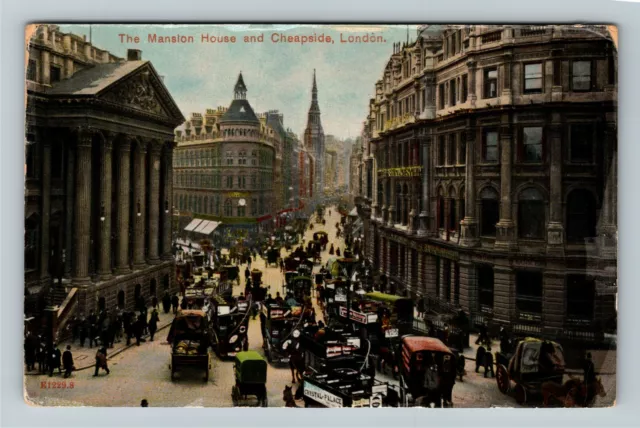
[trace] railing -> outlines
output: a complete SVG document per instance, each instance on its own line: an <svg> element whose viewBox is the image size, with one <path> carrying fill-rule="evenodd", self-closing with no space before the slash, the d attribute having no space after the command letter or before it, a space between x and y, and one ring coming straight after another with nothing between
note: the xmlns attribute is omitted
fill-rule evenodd
<svg viewBox="0 0 640 428"><path fill-rule="evenodd" d="M513 333L518 334L531 335L538 336L542 334L542 327L538 325L524 324L516 322L512 324L512 329Z"/></svg>
<svg viewBox="0 0 640 428"><path fill-rule="evenodd" d="M61 334L65 329L65 328L76 308L78 303L77 293L78 289L76 288L72 288L58 309L55 315L56 319L52 324L53 329L52 336L57 341L61 338Z"/></svg>
<svg viewBox="0 0 640 428"><path fill-rule="evenodd" d="M484 44L496 42L500 41L502 38L502 30L498 30L490 33L483 34L481 37L481 43Z"/></svg>
<svg viewBox="0 0 640 428"><path fill-rule="evenodd" d="M521 27L520 31L520 35L524 37L540 35L545 34L547 31L547 26L524 26L526 27Z"/></svg>

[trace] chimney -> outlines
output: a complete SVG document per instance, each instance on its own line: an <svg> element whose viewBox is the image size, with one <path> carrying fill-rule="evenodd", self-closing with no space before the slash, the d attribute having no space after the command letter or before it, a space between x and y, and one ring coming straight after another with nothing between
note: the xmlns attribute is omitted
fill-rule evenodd
<svg viewBox="0 0 640 428"><path fill-rule="evenodd" d="M141 56L141 50L135 49L128 49L127 52L127 61L139 61L142 59Z"/></svg>

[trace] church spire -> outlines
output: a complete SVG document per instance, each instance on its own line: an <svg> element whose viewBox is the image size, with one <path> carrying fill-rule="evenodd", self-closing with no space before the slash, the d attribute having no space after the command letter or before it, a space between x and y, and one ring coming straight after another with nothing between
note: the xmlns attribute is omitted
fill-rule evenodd
<svg viewBox="0 0 640 428"><path fill-rule="evenodd" d="M309 119L311 119L312 115L316 115L315 114L319 115L320 111L318 103L318 99L317 95L318 93L316 79L316 71L314 68L313 75L312 94L312 98L311 105L309 111Z"/></svg>
<svg viewBox="0 0 640 428"><path fill-rule="evenodd" d="M240 71L237 82L236 83L234 89L234 99L246 99L247 88L243 80L242 72Z"/></svg>

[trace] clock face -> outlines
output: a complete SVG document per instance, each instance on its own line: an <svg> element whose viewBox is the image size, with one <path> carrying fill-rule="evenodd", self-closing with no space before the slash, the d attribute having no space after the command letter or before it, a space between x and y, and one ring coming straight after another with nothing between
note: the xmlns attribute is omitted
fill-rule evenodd
<svg viewBox="0 0 640 428"><path fill-rule="evenodd" d="M245 199L241 199L238 201L238 205L240 206L244 206L246 205L246 201Z"/></svg>

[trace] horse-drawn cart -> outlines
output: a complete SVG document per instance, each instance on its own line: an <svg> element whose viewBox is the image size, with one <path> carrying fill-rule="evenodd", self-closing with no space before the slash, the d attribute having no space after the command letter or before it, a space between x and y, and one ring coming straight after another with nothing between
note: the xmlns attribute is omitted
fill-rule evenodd
<svg viewBox="0 0 640 428"><path fill-rule="evenodd" d="M504 394L512 392L518 404L525 404L531 396L540 395L543 382L551 382L562 384L565 368L564 352L562 346L555 342L531 338L527 338L519 342L513 354L507 355L496 351L496 379L499 390ZM515 386L510 385L513 381Z"/></svg>
<svg viewBox="0 0 640 428"><path fill-rule="evenodd" d="M204 370L205 374L204 381L208 381L210 367L211 369L209 350L209 336L207 318L206 314L200 310L182 310L176 316L173 321L168 335L167 340L171 345L171 361L170 365L171 373L171 379L175 380L175 373L180 371L183 367L196 367Z"/></svg>
<svg viewBox="0 0 640 428"><path fill-rule="evenodd" d="M267 364L261 355L255 351L246 351L238 353L235 357L234 366L235 384L232 388L231 394L234 406L238 406L241 400L246 400L248 395L255 395L258 401L257 406L267 407L267 393L266 389L267 373Z"/></svg>

